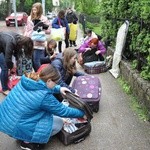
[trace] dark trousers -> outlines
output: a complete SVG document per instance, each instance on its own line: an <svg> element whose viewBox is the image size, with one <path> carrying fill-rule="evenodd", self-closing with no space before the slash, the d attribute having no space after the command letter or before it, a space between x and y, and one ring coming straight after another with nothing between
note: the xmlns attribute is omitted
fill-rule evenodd
<svg viewBox="0 0 150 150"><path fill-rule="evenodd" d="M76 46L76 41L74 41L70 40L70 46L72 46L72 45Z"/></svg>
<svg viewBox="0 0 150 150"><path fill-rule="evenodd" d="M69 36L70 35L66 34L65 40L64 43L65 41L65 46L66 48L69 47ZM58 44L58 49L61 54L62 51L62 41L59 41Z"/></svg>

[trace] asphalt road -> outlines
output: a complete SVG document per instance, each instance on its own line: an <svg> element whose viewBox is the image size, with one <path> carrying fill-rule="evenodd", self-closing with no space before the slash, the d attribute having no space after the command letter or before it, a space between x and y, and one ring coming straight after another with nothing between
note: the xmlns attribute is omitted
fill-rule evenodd
<svg viewBox="0 0 150 150"><path fill-rule="evenodd" d="M116 79L108 72L95 75L99 77L102 87L102 94L100 104L100 109L98 113L94 113L94 117L91 122L92 126L92 130L90 135L85 140L80 143L76 144L72 144L68 146L64 146L56 137L52 138L48 144L46 145L45 150L102 150L150 150L150 123L141 121L134 112L130 109L130 97L124 93L121 87ZM0 132L0 150L20 150L19 142L12 138ZM15 27L0 27L0 30L15 30ZM79 30L77 44L81 41L79 40L82 35L81 29ZM0 101L4 100L4 95L0 94ZM84 71L79 65L78 68L79 70ZM22 30L22 26L18 28ZM2 25L0 22L0 26Z"/></svg>

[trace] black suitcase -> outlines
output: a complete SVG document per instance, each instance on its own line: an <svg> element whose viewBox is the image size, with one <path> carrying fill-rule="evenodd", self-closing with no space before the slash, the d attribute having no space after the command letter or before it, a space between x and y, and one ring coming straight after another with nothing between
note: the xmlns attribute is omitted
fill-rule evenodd
<svg viewBox="0 0 150 150"><path fill-rule="evenodd" d="M93 115L92 111L88 105L88 104L80 100L80 98L74 94L69 92L67 92L67 94L63 97L69 102L69 106L77 108L84 110L88 120L86 123L80 124L80 128L79 126L78 128L75 132L71 133L66 132L63 128L58 134L57 135L57 136L61 142L65 145L68 145L72 143L78 143L82 141L90 134L91 130L91 124L90 122L93 117Z"/></svg>

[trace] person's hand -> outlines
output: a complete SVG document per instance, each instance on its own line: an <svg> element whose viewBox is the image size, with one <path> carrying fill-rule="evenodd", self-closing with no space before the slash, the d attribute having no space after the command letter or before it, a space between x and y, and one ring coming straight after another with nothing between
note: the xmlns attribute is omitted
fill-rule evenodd
<svg viewBox="0 0 150 150"><path fill-rule="evenodd" d="M58 53L56 52L55 51L51 57L50 55L50 59L54 59L56 57Z"/></svg>
<svg viewBox="0 0 150 150"><path fill-rule="evenodd" d="M85 48L85 51L91 50L91 48Z"/></svg>
<svg viewBox="0 0 150 150"><path fill-rule="evenodd" d="M99 50L98 50L94 53L97 55L98 55L102 52Z"/></svg>
<svg viewBox="0 0 150 150"><path fill-rule="evenodd" d="M79 96L76 89L75 88L75 93L74 94L78 96Z"/></svg>
<svg viewBox="0 0 150 150"><path fill-rule="evenodd" d="M64 95L66 95L66 92L71 92L68 88L64 87L61 87L60 89L60 93Z"/></svg>

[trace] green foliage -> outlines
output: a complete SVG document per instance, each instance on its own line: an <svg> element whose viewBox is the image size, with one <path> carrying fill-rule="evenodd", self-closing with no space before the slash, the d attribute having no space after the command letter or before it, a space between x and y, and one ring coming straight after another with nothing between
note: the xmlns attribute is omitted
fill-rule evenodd
<svg viewBox="0 0 150 150"><path fill-rule="evenodd" d="M6 9L7 11L6 7L7 9L7 4L4 0L4 2L1 2L0 7L1 8L0 11L0 18L1 20L5 19L6 15L7 17Z"/></svg>
<svg viewBox="0 0 150 150"><path fill-rule="evenodd" d="M147 80L149 79L149 67L150 63L149 59L150 51L150 21L149 23L150 17L150 1L144 0L135 0L129 1L131 0L126 0L126 2L123 0L101 0L100 7L100 17L101 15L100 30L101 34L104 38L108 38L109 37L112 41L112 46L116 44L116 38L117 32L119 28L124 21L124 20L129 19L129 24L130 22L128 34L130 33L130 37L131 38L127 38L128 41L130 39L128 52L131 56L134 54L140 54L142 58L146 63L146 64L142 63L141 74L142 77ZM137 70L137 62L134 61L134 63L133 67Z"/></svg>
<svg viewBox="0 0 150 150"><path fill-rule="evenodd" d="M139 103L136 97L133 96L129 99L131 100L130 107L131 107L133 111L135 111L139 118L144 121L149 121L150 117L149 119L148 109L143 105Z"/></svg>
<svg viewBox="0 0 150 150"><path fill-rule="evenodd" d="M150 118L149 117L148 110L144 105L140 104L135 96L133 96L131 88L127 82L126 83L125 79L120 77L118 80L123 89L130 97L130 106L134 112L138 115L139 119L143 120L144 121L149 121Z"/></svg>

